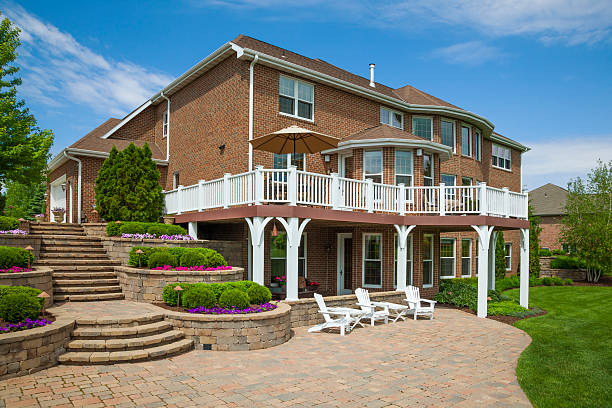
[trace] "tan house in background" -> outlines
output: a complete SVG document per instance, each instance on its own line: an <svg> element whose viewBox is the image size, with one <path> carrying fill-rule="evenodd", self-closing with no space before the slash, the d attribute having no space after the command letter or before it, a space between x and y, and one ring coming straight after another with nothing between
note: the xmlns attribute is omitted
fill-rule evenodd
<svg viewBox="0 0 612 408"><path fill-rule="evenodd" d="M560 235L562 224L562 218L566 215L565 206L568 195L567 190L554 184L549 183L529 192L530 203L533 208L534 215L540 217L542 230L540 234L540 248L551 249L561 249L563 245L560 239Z"/></svg>

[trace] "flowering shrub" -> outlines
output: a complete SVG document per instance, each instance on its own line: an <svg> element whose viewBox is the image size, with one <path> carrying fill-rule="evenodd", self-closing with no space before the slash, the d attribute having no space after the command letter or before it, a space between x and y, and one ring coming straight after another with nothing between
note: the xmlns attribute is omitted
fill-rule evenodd
<svg viewBox="0 0 612 408"><path fill-rule="evenodd" d="M186 310L190 313L207 314L242 314L257 313L269 311L276 309L277 305L269 302L256 306L252 306L247 308L241 309L228 309L220 307L216 307L210 308L200 307Z"/></svg>
<svg viewBox="0 0 612 408"><path fill-rule="evenodd" d="M8 230L0 231L0 234L11 235L28 235L28 232L18 229L14 229L12 230Z"/></svg>
<svg viewBox="0 0 612 408"><path fill-rule="evenodd" d="M11 268L5 269L0 269L0 273L15 273L26 272L30 272L33 270L30 268L24 268L16 266L12 266Z"/></svg>
<svg viewBox="0 0 612 408"><path fill-rule="evenodd" d="M309 283L308 281L308 286L314 289L318 287L319 285L319 283L318 282L310 281Z"/></svg>
<svg viewBox="0 0 612 408"><path fill-rule="evenodd" d="M4 333L23 330L29 329L37 327L42 327L48 325L52 323L52 321L45 319L39 319L33 320L28 318L23 322L15 324L8 323L6 326L0 327L0 333Z"/></svg>
<svg viewBox="0 0 612 408"><path fill-rule="evenodd" d="M177 234L173 235L167 235L167 234L156 236L158 235L146 233L142 234L134 233L136 234L123 233L120 238L143 239L158 239L176 241L186 241L193 240L192 236L186 235L181 235Z"/></svg>
<svg viewBox="0 0 612 408"><path fill-rule="evenodd" d="M185 271L208 271L229 270L233 268L230 266L222 266L212 267L196 266L186 267L178 266L174 268L170 265L161 266L152 268L152 270L162 270Z"/></svg>
<svg viewBox="0 0 612 408"><path fill-rule="evenodd" d="M128 265L134 267L141 265L148 265L149 257L156 252L167 252L174 256L179 262L173 263L171 262L159 263L153 267L165 266L166 264L187 267L202 265L206 267L214 267L227 265L227 263L221 254L214 250L207 248L194 248L172 247L156 247L134 246L130 251ZM201 254L205 257L197 257L191 256L196 252ZM140 255L136 252L140 250ZM190 262L186 262L188 257Z"/></svg>
<svg viewBox="0 0 612 408"><path fill-rule="evenodd" d="M284 276L277 276L273 277L273 282L274 282L278 283L282 285L286 284L286 275Z"/></svg>

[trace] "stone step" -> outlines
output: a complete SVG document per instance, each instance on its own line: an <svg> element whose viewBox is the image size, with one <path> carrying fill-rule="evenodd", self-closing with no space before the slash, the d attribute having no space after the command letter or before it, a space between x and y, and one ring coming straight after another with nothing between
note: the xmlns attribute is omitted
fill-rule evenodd
<svg viewBox="0 0 612 408"><path fill-rule="evenodd" d="M112 364L124 362L140 361L170 356L187 351L193 348L193 341L189 339L184 339L160 346L136 350L119 351L79 352L68 352L63 354L58 357L59 362L65 364Z"/></svg>
<svg viewBox="0 0 612 408"><path fill-rule="evenodd" d="M90 301L119 300L124 299L124 294L119 292L120 293L110 293L88 294L66 294L56 295L54 292L54 301L56 302L71 301L69 302Z"/></svg>
<svg viewBox="0 0 612 408"><path fill-rule="evenodd" d="M78 241L80 240L90 242L100 242L100 237L96 237L88 236L84 234L49 234L45 233L41 234L36 234L32 233L33 238L34 237L43 239L43 244L52 241Z"/></svg>
<svg viewBox="0 0 612 408"><path fill-rule="evenodd" d="M44 224L40 223L31 223L30 226L31 229L40 229L38 230L54 229L71 230L84 231L83 227L77 224L69 225L65 224L51 223Z"/></svg>
<svg viewBox="0 0 612 408"><path fill-rule="evenodd" d="M54 286L62 287L65 286L108 286L119 285L119 282L117 278L97 279L71 279L53 279Z"/></svg>
<svg viewBox="0 0 612 408"><path fill-rule="evenodd" d="M46 226L44 227L31 227L29 231L33 234L40 234L63 235L69 234L75 235L85 235L84 229L74 228L61 228L50 226Z"/></svg>
<svg viewBox="0 0 612 408"><path fill-rule="evenodd" d="M84 246L76 246L44 246L42 251L46 254L49 253L49 254L58 252L67 253L76 253L79 255L83 253L99 253L106 254L105 248L100 245Z"/></svg>
<svg viewBox="0 0 612 408"><path fill-rule="evenodd" d="M82 327L78 325L74 331L72 337L75 339L83 339L102 340L122 338L133 338L157 334L172 330L173 326L169 323L161 320L160 321L128 327L108 327L100 326Z"/></svg>
<svg viewBox="0 0 612 408"><path fill-rule="evenodd" d="M127 350L142 349L164 345L184 338L184 333L179 330L170 330L161 333L140 337L130 338L104 339L79 339L71 341L68 345L68 351L120 351Z"/></svg>
<svg viewBox="0 0 612 408"><path fill-rule="evenodd" d="M92 328L92 327L101 329L125 327L131 327L144 325L164 321L164 313L147 313L139 316L121 317L84 318L80 318L76 320L76 323L79 328Z"/></svg>
<svg viewBox="0 0 612 408"><path fill-rule="evenodd" d="M39 259L72 259L76 258L83 259L108 259L107 253L98 253L76 252L48 252L45 250L42 255Z"/></svg>
<svg viewBox="0 0 612 408"><path fill-rule="evenodd" d="M61 280L68 280L95 279L112 279L116 278L116 273L112 271L104 272L84 272L75 271L71 272L53 272L52 276L55 282L59 282Z"/></svg>
<svg viewBox="0 0 612 408"><path fill-rule="evenodd" d="M77 223L59 223L47 221L45 221L39 222L35 221L30 224L33 226L47 226L51 225L53 226L74 227L78 227L82 228L83 227L81 224Z"/></svg>
<svg viewBox="0 0 612 408"><path fill-rule="evenodd" d="M47 266L84 266L88 265L95 266L113 266L122 264L119 260L101 259L63 259L60 258L56 259L39 259L34 262L34 265Z"/></svg>
<svg viewBox="0 0 612 408"><path fill-rule="evenodd" d="M60 286L54 285L54 294L60 295L65 294L96 294L114 292L121 292L121 287L117 284L118 285L96 286Z"/></svg>
<svg viewBox="0 0 612 408"><path fill-rule="evenodd" d="M54 272L61 273L79 273L102 272L114 272L114 266L102 265L97 265L59 265L53 266ZM36 264L36 261L33 263Z"/></svg>

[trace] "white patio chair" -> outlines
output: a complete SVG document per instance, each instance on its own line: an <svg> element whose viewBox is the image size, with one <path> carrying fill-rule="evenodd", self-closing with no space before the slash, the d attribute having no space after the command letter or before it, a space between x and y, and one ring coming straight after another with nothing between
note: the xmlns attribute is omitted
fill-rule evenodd
<svg viewBox="0 0 612 408"><path fill-rule="evenodd" d="M383 301L369 301L373 305L389 311L389 317L393 319L393 323L400 319L405 320L406 315L410 312L411 308L407 305L389 302ZM369 299L369 291L360 288L359 290L365 290L368 301Z"/></svg>
<svg viewBox="0 0 612 408"><path fill-rule="evenodd" d="M388 322L389 314L389 306L381 306L384 310L376 310L377 306L373 304L370 300L368 291L362 288L358 288L355 292L358 301L357 305L365 312L361 319L370 319L371 326L375 326L375 321L380 320L384 320L385 324L389 323Z"/></svg>
<svg viewBox="0 0 612 408"><path fill-rule="evenodd" d="M414 317L414 320L417 320L417 316L421 315L424 316L429 316L431 321L433 319L435 303L436 305L436 301L424 299L420 298L419 288L410 285L405 288L406 299L405 300L409 305L411 309L409 313L413 313ZM428 303L430 306L423 306L422 302Z"/></svg>
<svg viewBox="0 0 612 408"><path fill-rule="evenodd" d="M352 317L353 311L357 311L359 315L363 313L357 309L343 308L327 308L322 295L315 293L314 296L319 308L319 313L323 314L325 322L312 327L308 329L309 333L320 331L327 328L340 328L340 332L341 336L345 336L345 332L350 332L359 321L359 317ZM333 315L341 315L341 317L335 319L330 316Z"/></svg>

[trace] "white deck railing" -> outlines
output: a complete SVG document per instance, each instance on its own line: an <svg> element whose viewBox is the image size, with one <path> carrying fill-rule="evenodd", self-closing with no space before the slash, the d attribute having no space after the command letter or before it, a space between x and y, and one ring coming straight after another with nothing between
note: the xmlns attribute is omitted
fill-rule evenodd
<svg viewBox="0 0 612 408"><path fill-rule="evenodd" d="M225 174L223 178L209 181L201 181L197 184L189 186L180 186L176 189L164 192L166 213L171 214L244 205L260 205L270 203L312 206L342 210L388 213L403 215L465 215L469 214L519 218L527 218L527 194L512 192L506 188L500 189L487 186L483 183L476 186L444 186L416 187L375 183L371 180L357 180L340 177L336 174L329 175L299 171L292 167L288 169L266 169L258 167L253 171L235 175Z"/></svg>

